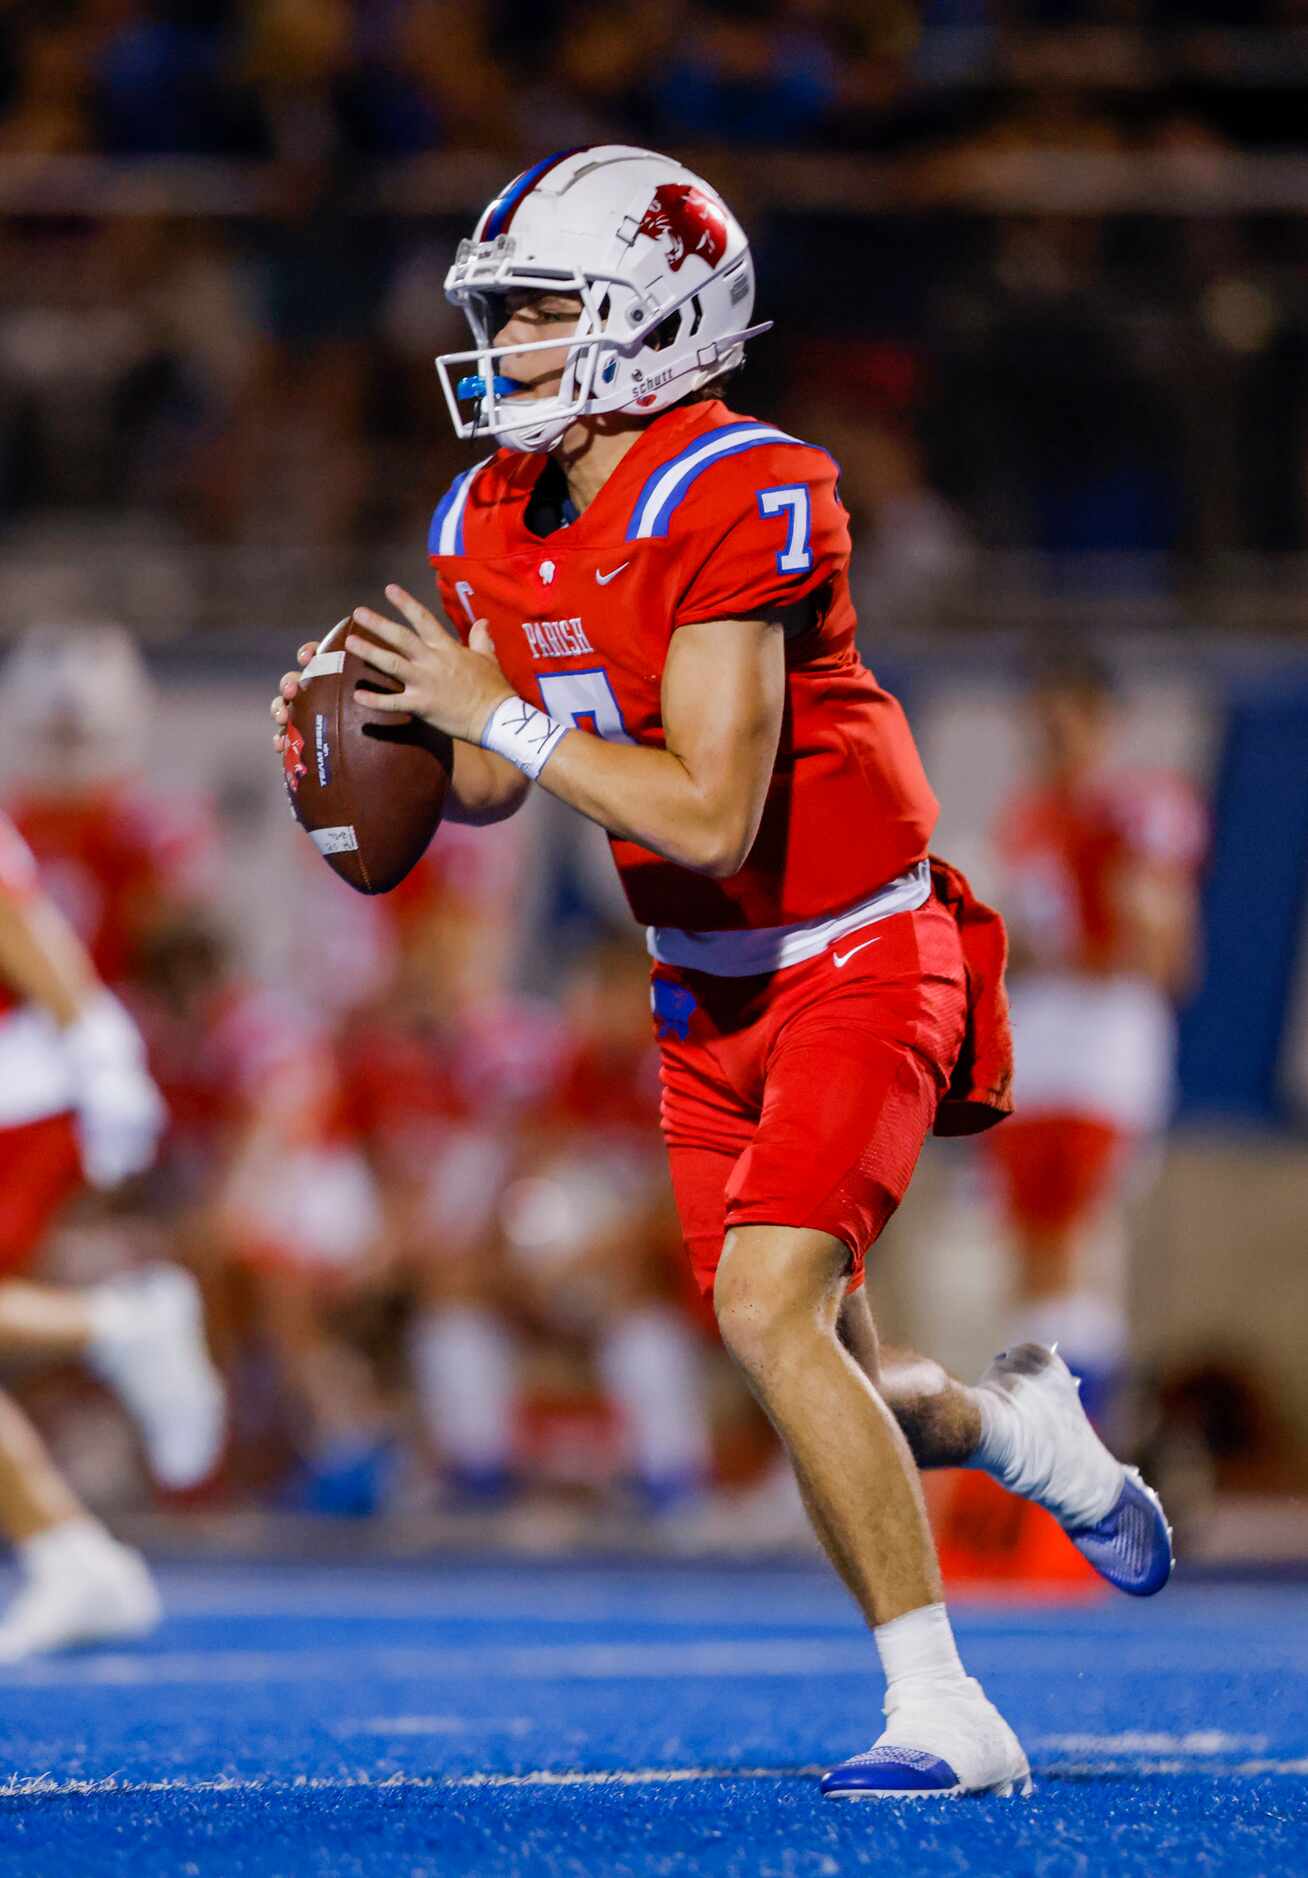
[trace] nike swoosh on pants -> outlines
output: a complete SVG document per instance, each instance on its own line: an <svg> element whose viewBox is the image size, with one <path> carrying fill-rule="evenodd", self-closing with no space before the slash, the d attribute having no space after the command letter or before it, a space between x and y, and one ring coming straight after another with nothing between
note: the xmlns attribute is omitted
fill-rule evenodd
<svg viewBox="0 0 1308 1878"><path fill-rule="evenodd" d="M833 951L832 956L833 962L837 969L841 968L860 951L873 944L878 942L879 936L865 940L842 955Z"/></svg>

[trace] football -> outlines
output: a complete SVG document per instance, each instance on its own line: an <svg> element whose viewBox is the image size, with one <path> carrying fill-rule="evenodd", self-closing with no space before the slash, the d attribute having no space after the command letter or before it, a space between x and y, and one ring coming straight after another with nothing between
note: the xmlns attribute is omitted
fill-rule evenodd
<svg viewBox="0 0 1308 1878"><path fill-rule="evenodd" d="M438 827L453 766L452 739L411 716L396 716L369 709L355 694L401 690L400 682L373 670L344 648L348 632L366 636L362 627L346 618L328 633L301 675L299 691L290 709L283 760L285 786L294 815L334 872L359 892L374 894L390 891L409 873L425 851Z"/></svg>

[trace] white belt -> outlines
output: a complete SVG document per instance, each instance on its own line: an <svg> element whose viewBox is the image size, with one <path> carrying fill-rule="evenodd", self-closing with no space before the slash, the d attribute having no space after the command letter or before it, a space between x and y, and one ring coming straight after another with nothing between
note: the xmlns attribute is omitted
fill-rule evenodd
<svg viewBox="0 0 1308 1878"><path fill-rule="evenodd" d="M698 932L665 927L647 927L647 950L657 962L726 977L754 976L786 968L815 957L844 936L896 913L922 907L931 892L930 867L925 859L860 903L842 913L780 927Z"/></svg>

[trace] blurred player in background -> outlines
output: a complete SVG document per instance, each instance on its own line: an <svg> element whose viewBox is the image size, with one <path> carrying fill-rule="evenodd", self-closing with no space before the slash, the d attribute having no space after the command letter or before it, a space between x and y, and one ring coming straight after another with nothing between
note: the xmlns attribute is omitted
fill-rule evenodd
<svg viewBox="0 0 1308 1878"><path fill-rule="evenodd" d="M1190 784L1162 771L1124 766L1113 749L1120 713L1111 674L1095 656L1077 653L1047 663L1030 693L1036 775L1003 810L995 838L1004 870L1003 901L1010 927L1016 1115L986 1139L1015 1259L1015 1295L1009 1330L1015 1339L1059 1343L1094 1417L1106 1413L1129 1358L1128 1275L1121 1208L1126 1177L1168 1120L1173 1094L1176 1044L1174 1001L1191 980L1196 948L1196 875L1205 847L1205 816Z"/></svg>
<svg viewBox="0 0 1308 1878"><path fill-rule="evenodd" d="M110 625L36 627L23 636L3 668L0 709L10 817L36 857L45 889L77 932L102 980L117 991L139 977L139 951L150 935L207 902L215 850L213 830L200 808L145 788L141 774L146 732L155 696L137 646L123 629Z"/></svg>
<svg viewBox="0 0 1308 1878"><path fill-rule="evenodd" d="M136 1005L170 1118L161 1158L169 1218L222 1299L224 1361L239 1367L248 1359L265 1371L299 1471L282 1495L300 1509L358 1513L376 1510L367 1476L380 1439L380 1412L367 1368L334 1332L330 1314L343 1292L364 1282L380 1233L380 1208L371 1175L351 1135L341 1069L329 1030L306 1014L299 999L250 982L236 966L230 947L210 916L196 914L154 932L140 953L143 983ZM268 1390L240 1390L246 1414L237 1427L237 1467L250 1460L262 1485L267 1482L268 1428L254 1420Z"/></svg>
<svg viewBox="0 0 1308 1878"><path fill-rule="evenodd" d="M1144 1593L1165 1583L1172 1557L1162 1509L1096 1440L1062 1361L1034 1344L1006 1353L973 1391L919 1356L884 1364L861 1282L864 1255L902 1199L927 1131L987 1126L1008 1108L1002 928L955 871L926 857L937 809L901 709L856 656L847 521L828 454L724 405L725 381L752 335L753 268L744 233L709 184L657 153L603 145L550 157L515 179L487 209L450 270L446 292L469 315L475 349L437 362L458 433L499 447L458 477L433 517L428 549L454 640L422 604L394 585L386 593L406 624L361 607L349 649L402 686L371 703L421 717L458 739L447 816L476 824L512 815L534 782L605 828L635 917L649 928L653 1006L662 1057L663 1123L685 1241L724 1338L785 1443L818 1536L873 1628L888 1683L887 1727L873 1749L831 1771L823 1790L834 1797L1030 1790L1020 1743L959 1662L913 1462L977 1465L1054 1511L1076 1544L1123 1588ZM272 709L280 731L298 678L288 673Z"/></svg>
<svg viewBox="0 0 1308 1878"><path fill-rule="evenodd" d="M511 1176L524 1119L545 1103L561 1037L553 1008L509 989L512 875L503 873L504 844L492 839L479 852L475 837L455 829L453 839L425 859L387 904L395 959L388 983L343 1026L343 1056L352 1123L386 1206L391 1255L415 1297L408 1351L423 1440L441 1473L443 1489L455 1505L489 1505L501 1500L516 1486L519 1391L516 1352L507 1318L513 1304L497 1235L497 1206Z"/></svg>
<svg viewBox="0 0 1308 1878"><path fill-rule="evenodd" d="M535 1385L538 1357L548 1350L554 1372L586 1376L592 1365L617 1417L621 1466L644 1505L663 1510L696 1493L708 1469L694 1334L667 1301L668 1268L645 1225L666 1212L666 1173L656 1149L657 1071L641 995L632 999L633 972L644 978L642 952L629 941L571 948L562 1008L512 990L513 893L518 842L454 828L386 903L396 952L392 977L344 1026L342 1057L353 1137L364 1147L386 1210L391 1262L411 1285L416 1307L409 1335L410 1366L423 1435L453 1506L500 1503L521 1485L525 1450L548 1449L550 1416ZM585 1444L587 1420L574 1411L568 1440ZM583 1385L568 1400L594 1402ZM606 1456L591 1454L597 1474Z"/></svg>
<svg viewBox="0 0 1308 1878"><path fill-rule="evenodd" d="M101 982L81 945L40 885L32 856L12 826L0 816L0 1357L80 1360L113 1389L139 1426L152 1470L163 1486L183 1489L203 1478L217 1462L223 1427L222 1392L205 1347L197 1288L186 1273L161 1267L78 1292L41 1285L19 1276L39 1253L49 1229L86 1183L109 1190L150 1164L165 1115L134 1022ZM17 1551L26 1582L0 1623L0 1659L9 1660L78 1643L142 1634L158 1620L158 1599L143 1560L111 1537L62 1481L35 1430L11 1399L0 1396L0 1527Z"/></svg>
<svg viewBox="0 0 1308 1878"><path fill-rule="evenodd" d="M573 1355L575 1371L598 1386L612 1419L621 1485L643 1511L661 1516L693 1506L710 1479L710 1453L702 1321L687 1301L680 1237L657 1133L659 1097L658 1059L648 1031L648 960L628 936L611 934L578 951L564 991L562 1040L543 1099L532 1112L518 1151L515 1179L501 1198L499 1218L517 1312L525 1327Z"/></svg>

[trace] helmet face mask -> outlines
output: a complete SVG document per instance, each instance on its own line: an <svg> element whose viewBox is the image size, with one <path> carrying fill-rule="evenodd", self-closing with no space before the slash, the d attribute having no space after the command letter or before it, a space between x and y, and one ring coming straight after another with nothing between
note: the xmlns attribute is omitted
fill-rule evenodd
<svg viewBox="0 0 1308 1878"><path fill-rule="evenodd" d="M603 303L613 301L606 282L577 277L548 277L506 269L502 261L496 268L496 285L460 290L447 287L447 295L464 309L477 344L472 350L441 355L435 364L455 430L462 438L495 437L506 446L527 452L550 448L579 415L614 406L596 402L594 395L604 349L612 357L615 349L604 333ZM492 344L502 322L501 298L512 290L577 295L583 304L572 334L502 346ZM519 382L512 367L519 361L528 366L543 354L567 353L558 393L548 398L531 398L501 389L504 380ZM470 379L477 389L464 390ZM471 404L470 416L460 406Z"/></svg>
<svg viewBox="0 0 1308 1878"><path fill-rule="evenodd" d="M518 179L483 213L476 236L461 243L445 284L446 296L466 313L475 346L435 361L454 429L463 438L491 437L504 446L528 452L550 449L577 418L611 411L651 415L740 363L744 341L769 327L747 324L753 296L752 265L743 232L708 186L670 159L624 146L606 146L550 159ZM492 343L503 322L503 296L515 292L578 296L582 308L572 335L502 346ZM511 388L521 381L514 366L560 349L566 354L561 383L551 397L529 398ZM499 224L514 221L512 234Z"/></svg>

